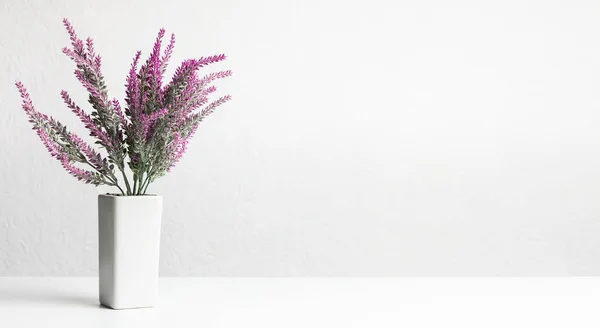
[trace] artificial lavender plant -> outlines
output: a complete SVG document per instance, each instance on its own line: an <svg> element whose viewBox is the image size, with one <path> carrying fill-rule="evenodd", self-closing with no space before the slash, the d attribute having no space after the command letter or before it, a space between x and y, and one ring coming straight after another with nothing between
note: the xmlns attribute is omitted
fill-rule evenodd
<svg viewBox="0 0 600 328"><path fill-rule="evenodd" d="M62 51L76 63L75 76L90 94L88 100L93 110L89 115L73 101L66 90L61 91L62 98L67 106L82 122L106 153L105 157L58 121L36 110L25 87L20 81L15 82L23 100L22 106L39 137L52 156L56 158L68 172L79 180L94 185L107 185L117 187L122 195L144 195L150 183L167 173L180 159L186 150L188 143L201 121L218 107L232 98L228 94L209 103L209 95L216 91L216 87L211 85L213 81L230 76L232 71L222 71L199 77L198 70L206 65L224 60L226 55L218 55L185 60L176 70L170 82L163 85L163 76L174 48L175 38L172 33L169 43L162 53L161 48L165 30L160 29L150 56L145 63L138 68L141 52L137 51L126 79L126 90L125 109L123 110L118 100L109 98L101 69L101 59L94 49L93 39L89 38L84 42L78 37L68 20L64 18L63 22L70 36L71 48L65 47ZM132 173L132 182L126 173L126 163ZM119 184L121 177L124 185Z"/></svg>

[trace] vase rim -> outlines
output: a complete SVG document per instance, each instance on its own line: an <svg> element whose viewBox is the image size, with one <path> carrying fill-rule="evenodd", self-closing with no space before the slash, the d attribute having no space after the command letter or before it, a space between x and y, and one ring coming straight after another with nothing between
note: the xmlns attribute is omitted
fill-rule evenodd
<svg viewBox="0 0 600 328"><path fill-rule="evenodd" d="M154 194L136 195L126 195L110 194L106 193L108 194L99 194L98 197L117 198L127 199L142 198L163 198L161 197L163 196Z"/></svg>

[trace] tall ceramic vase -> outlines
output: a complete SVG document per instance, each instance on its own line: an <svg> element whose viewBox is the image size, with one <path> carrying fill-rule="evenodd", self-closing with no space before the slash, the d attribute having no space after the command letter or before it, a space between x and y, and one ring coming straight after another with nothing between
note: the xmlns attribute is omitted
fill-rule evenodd
<svg viewBox="0 0 600 328"><path fill-rule="evenodd" d="M101 304L114 309L122 309L151 307L156 304L158 284L159 255L162 208L162 197L153 195L135 196L98 195L99 245L99 299Z"/></svg>

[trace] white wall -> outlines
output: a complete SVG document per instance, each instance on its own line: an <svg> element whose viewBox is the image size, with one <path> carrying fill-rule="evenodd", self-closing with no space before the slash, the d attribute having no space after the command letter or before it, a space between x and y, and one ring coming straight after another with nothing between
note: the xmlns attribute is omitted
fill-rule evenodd
<svg viewBox="0 0 600 328"><path fill-rule="evenodd" d="M20 109L14 79L21 79L29 88L37 108L60 119L79 133L85 131L61 102L58 91L66 87L78 102L85 105L85 93L72 75L73 65L59 50L69 42L60 20L67 16L82 36L92 35L104 60L105 73L112 96L124 97L124 78L135 50L147 53L160 26L178 35L174 60L225 52L230 59L214 69L232 68L236 76L220 86L235 99L204 122L181 165L150 189L165 196L161 275L269 276L314 275L375 276L440 275L600 275L600 2L576 0L552 1L390 1L278 0L174 1L1 1L0 9L0 275L94 275L97 271L96 194L106 190L83 185L67 175L43 148Z"/></svg>

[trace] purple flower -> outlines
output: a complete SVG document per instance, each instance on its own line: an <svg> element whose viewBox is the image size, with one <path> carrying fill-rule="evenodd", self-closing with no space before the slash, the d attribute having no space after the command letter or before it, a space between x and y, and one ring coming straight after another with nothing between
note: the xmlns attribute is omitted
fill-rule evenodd
<svg viewBox="0 0 600 328"><path fill-rule="evenodd" d="M81 121L84 125L90 132L90 136L96 137L101 143L107 147L113 144L112 138L104 131L102 129L101 125L96 123L87 113L73 102L69 95L67 91L63 90L61 92L61 96L67 106Z"/></svg>
<svg viewBox="0 0 600 328"><path fill-rule="evenodd" d="M21 82L16 82L22 101L22 107L42 143L69 173L81 181L95 185L104 184L117 187L123 195L134 195L145 194L149 184L169 171L178 163L184 154L191 138L197 130L199 123L218 107L232 98L228 95L211 102L209 98L217 89L212 83L217 80L231 76L230 70L207 74L199 79L199 70L207 65L221 61L227 58L223 54L184 60L176 70L170 82L163 86L163 77L174 49L175 35L171 34L168 44L162 52L162 42L166 32L163 28L158 33L148 59L138 68L141 52L136 52L125 83L125 109L116 98L109 98L102 71L102 59L96 52L93 39L87 38L83 41L79 38L70 22L64 18L63 22L69 35L70 47L63 48L63 52L76 64L74 75L89 94L88 100L92 108L90 115L76 104L65 90L61 91L61 97L68 108L78 117L90 134L106 150L107 158L103 156L89 144L51 117L37 111L34 107L29 94ZM132 170L134 180L131 184L124 170L127 166ZM121 172L125 186L121 186L115 172L115 168ZM91 171L78 166L87 166Z"/></svg>
<svg viewBox="0 0 600 328"><path fill-rule="evenodd" d="M85 183L94 183L94 176L92 172L81 169L73 165L66 155L63 154L59 156L59 160L60 160L62 165L72 176L76 177L79 181L83 181Z"/></svg>

